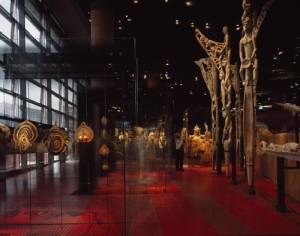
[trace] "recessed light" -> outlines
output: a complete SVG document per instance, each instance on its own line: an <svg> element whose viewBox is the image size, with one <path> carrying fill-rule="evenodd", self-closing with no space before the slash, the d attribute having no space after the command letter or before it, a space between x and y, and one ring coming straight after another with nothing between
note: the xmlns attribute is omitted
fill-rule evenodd
<svg viewBox="0 0 300 236"><path fill-rule="evenodd" d="M191 0L186 0L185 3L185 5L189 7L193 6L193 1Z"/></svg>

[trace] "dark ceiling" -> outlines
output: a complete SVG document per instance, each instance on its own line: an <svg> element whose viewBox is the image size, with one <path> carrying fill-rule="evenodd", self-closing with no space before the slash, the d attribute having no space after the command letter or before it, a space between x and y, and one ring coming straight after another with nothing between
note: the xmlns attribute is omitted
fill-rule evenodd
<svg viewBox="0 0 300 236"><path fill-rule="evenodd" d="M180 77L184 74L189 75L194 60L206 56L195 40L191 23L200 28L209 37L216 40L222 40L222 36L221 29L223 25L229 26L232 39L232 47L234 51L234 62L238 60L237 55L238 41L242 32L236 30L236 24L240 24L240 18L242 14L241 0L219 1L221 0L209 0L205 1L197 0L192 0L193 6L186 6L185 2L189 0L154 0L137 0L138 3L134 3L134 0L124 0L120 1L111 1L117 16L116 19L116 37L137 37L138 56L145 70L161 70L167 59L171 61ZM258 42L260 50L260 58L266 73L270 72L271 66L271 59L277 48L290 50L296 46L296 38L300 36L300 29L299 25L300 19L300 0L276 0L268 14L258 38ZM85 0L77 0L88 18L89 6L91 1ZM256 2L258 8L266 1L258 0ZM205 28L205 23L209 23L210 29ZM118 30L117 26L121 24L123 30ZM180 21L178 25L174 24L176 20ZM126 20L130 17L131 21ZM121 23L117 23L120 19Z"/></svg>
<svg viewBox="0 0 300 236"><path fill-rule="evenodd" d="M230 27L231 41L231 46L233 50L233 63L238 62L238 42L241 36L241 31L236 29L242 15L241 0L192 0L192 6L186 6L186 0L137 0L136 4L134 0L110 1L116 13L116 37L135 37L137 41L137 49L140 62L140 73L150 72L163 73L168 70L174 81L183 82L184 92L177 93L189 95L192 90L195 96L188 99L182 97L185 104L201 104L205 106L209 101L206 88L202 80L198 69L194 64L196 60L207 56L195 40L192 24L200 29L211 39L222 41L221 27L225 25ZM286 70L300 72L299 66L300 40L300 0L275 0L260 31L258 38L260 69L259 89L271 91L281 84L271 82L272 70L282 67ZM77 0L88 20L89 5L93 1L82 0ZM260 8L266 0L256 0L256 7ZM167 59L171 65L166 68ZM196 82L195 77L200 77ZM205 28L208 22L209 28ZM299 94L299 89L295 92ZM118 29L121 25L122 30Z"/></svg>

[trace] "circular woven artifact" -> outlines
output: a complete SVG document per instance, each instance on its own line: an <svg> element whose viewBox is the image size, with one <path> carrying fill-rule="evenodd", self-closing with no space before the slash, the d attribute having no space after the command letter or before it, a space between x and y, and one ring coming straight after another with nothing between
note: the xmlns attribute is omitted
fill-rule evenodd
<svg viewBox="0 0 300 236"><path fill-rule="evenodd" d="M38 136L38 131L35 125L31 122L27 120L26 121L19 123L15 128L13 134L13 141L15 145L16 148L23 152L29 149L36 140Z"/></svg>
<svg viewBox="0 0 300 236"><path fill-rule="evenodd" d="M54 155L58 155L67 151L67 146L70 140L66 132L58 127L54 125L47 133L45 138L44 141L45 144L48 150L48 152Z"/></svg>
<svg viewBox="0 0 300 236"><path fill-rule="evenodd" d="M83 121L77 129L76 128L75 135L75 141L77 142L81 142L88 143L92 141L94 137L94 133L92 129L84 122Z"/></svg>
<svg viewBox="0 0 300 236"><path fill-rule="evenodd" d="M5 125L0 123L0 131L3 135L3 136L6 141L9 140L9 139L11 135L11 133L9 127Z"/></svg>

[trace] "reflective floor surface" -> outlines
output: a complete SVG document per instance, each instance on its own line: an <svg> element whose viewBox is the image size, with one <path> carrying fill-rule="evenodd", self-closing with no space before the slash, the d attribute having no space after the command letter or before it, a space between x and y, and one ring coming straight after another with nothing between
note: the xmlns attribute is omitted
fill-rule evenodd
<svg viewBox="0 0 300 236"><path fill-rule="evenodd" d="M56 163L41 170L35 170L18 176L12 177L1 183L0 228L0 235L127 235L142 236L185 235L189 236L210 235L300 235L300 204L287 197L289 212L285 214L277 213L275 209L276 193L275 186L270 180L263 178L257 178L257 194L253 196L248 196L245 179L241 173L239 177L239 184L235 186L230 184L230 179L223 176L217 176L212 172L210 167L201 165L185 166L185 172L169 172L163 164L154 162L145 163L142 172L137 161L133 160L126 163L125 176L123 163L118 163L116 172L100 179L95 193L91 195L81 195L73 194L78 188L78 163L70 162L62 165Z"/></svg>

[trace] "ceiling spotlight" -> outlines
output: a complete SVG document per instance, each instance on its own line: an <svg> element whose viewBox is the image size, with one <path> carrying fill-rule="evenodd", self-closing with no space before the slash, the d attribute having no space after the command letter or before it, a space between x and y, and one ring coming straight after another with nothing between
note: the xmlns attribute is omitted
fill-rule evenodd
<svg viewBox="0 0 300 236"><path fill-rule="evenodd" d="M170 1L168 0L164 0L165 3L168 3Z"/></svg>
<svg viewBox="0 0 300 236"><path fill-rule="evenodd" d="M168 60L167 59L165 65L168 66L170 66L170 64Z"/></svg>
<svg viewBox="0 0 300 236"><path fill-rule="evenodd" d="M127 21L130 22L132 21L132 18L127 18Z"/></svg>
<svg viewBox="0 0 300 236"><path fill-rule="evenodd" d="M195 27L195 23L194 22L190 22L190 27L193 28Z"/></svg>
<svg viewBox="0 0 300 236"><path fill-rule="evenodd" d="M193 1L191 0L185 0L185 5L189 7L193 6Z"/></svg>
<svg viewBox="0 0 300 236"><path fill-rule="evenodd" d="M193 91L191 89L189 92L190 95L193 95Z"/></svg>
<svg viewBox="0 0 300 236"><path fill-rule="evenodd" d="M146 79L147 79L147 74L144 74L143 78Z"/></svg>
<svg viewBox="0 0 300 236"><path fill-rule="evenodd" d="M176 26L177 25L181 24L180 23L180 22L177 18L175 21Z"/></svg>
<svg viewBox="0 0 300 236"><path fill-rule="evenodd" d="M200 79L196 76L194 79L196 80L194 81L198 81Z"/></svg>
<svg viewBox="0 0 300 236"><path fill-rule="evenodd" d="M241 26L238 24L236 24L236 31L240 31L241 30Z"/></svg>
<svg viewBox="0 0 300 236"><path fill-rule="evenodd" d="M138 4L140 2L137 0L133 0L134 5L135 4Z"/></svg>
<svg viewBox="0 0 300 236"><path fill-rule="evenodd" d="M205 23L205 28L208 29L210 29L210 26L208 22Z"/></svg>

